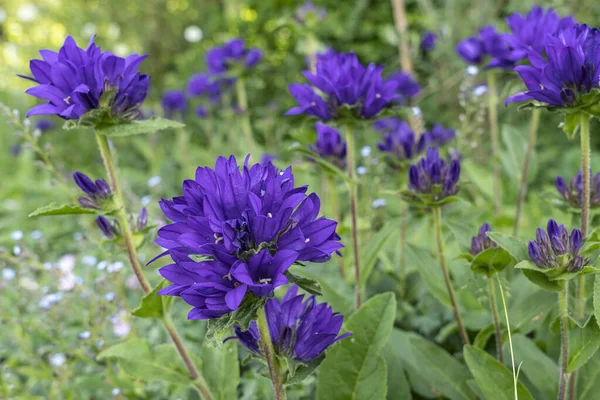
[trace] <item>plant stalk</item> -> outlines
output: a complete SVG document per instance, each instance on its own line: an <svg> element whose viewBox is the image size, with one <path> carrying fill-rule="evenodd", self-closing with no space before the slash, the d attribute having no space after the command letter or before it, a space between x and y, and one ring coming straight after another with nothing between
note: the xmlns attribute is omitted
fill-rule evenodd
<svg viewBox="0 0 600 400"><path fill-rule="evenodd" d="M112 155L107 137L99 132L95 132L96 137L99 148L107 173L110 185L114 192L113 199L118 210L116 216L119 222L122 236L125 242L126 247L129 260L136 277L145 294L151 293L152 289L149 283L145 277L142 270L133 240L133 235L129 224L116 168ZM162 318L161 321L174 344L180 356L186 367L194 386L200 393L204 400L212 400L213 398L203 378L199 373L173 324L167 318Z"/></svg>
<svg viewBox="0 0 600 400"><path fill-rule="evenodd" d="M587 237L590 219L589 215L590 203L590 187L591 183L590 170L591 155L590 142L590 130L589 126L590 120L590 116L582 112L580 116L581 161L583 180L582 200L581 219L581 230L583 238ZM579 275L578 280L576 298L577 298L576 309L576 316L579 320L584 317L585 313L586 296L585 289L585 275Z"/></svg>
<svg viewBox="0 0 600 400"><path fill-rule="evenodd" d="M496 278L500 291L501 298L504 312L506 322L508 339L511 358L512 371L513 375L514 389L514 396L515 400L518 400L518 387L517 374L515 366L515 361L513 348L511 331L510 326L506 301L502 285L499 274L495 274Z"/></svg>
<svg viewBox="0 0 600 400"><path fill-rule="evenodd" d="M357 214L357 185L354 179L355 167L355 155L354 132L351 126L347 126L345 131L347 150L347 168L349 179L349 193L351 220L352 237L354 265L355 291L355 305L356 309L360 308L361 304L360 271L360 263L358 237Z"/></svg>
<svg viewBox="0 0 600 400"><path fill-rule="evenodd" d="M539 125L540 115L541 111L537 108L533 110L530 123L528 140L522 172L517 200L516 211L513 229L513 236L517 237L519 228L521 214L527 190L529 169L531 158L534 151L536 140L537 132Z"/></svg>
<svg viewBox="0 0 600 400"><path fill-rule="evenodd" d="M400 253L399 264L399 289L398 293L400 298L404 298L406 290L406 259L405 255L406 243L406 238L408 226L408 207L407 203L403 203L401 212L400 231L399 240L400 238L399 248Z"/></svg>
<svg viewBox="0 0 600 400"><path fill-rule="evenodd" d="M488 112L491 140L493 164L493 181L494 205L495 215L500 215L502 210L501 171L499 153L499 141L498 118L497 108L498 102L498 97L496 81L496 73L492 70L487 71L488 93Z"/></svg>
<svg viewBox="0 0 600 400"><path fill-rule="evenodd" d="M559 310L560 318L561 336L560 369L560 375L558 400L566 400L569 377L569 373L567 372L569 355L568 350L569 341L568 320L568 281L565 281L565 286L559 293Z"/></svg>
<svg viewBox="0 0 600 400"><path fill-rule="evenodd" d="M287 398L284 386L281 372L282 372L277 358L270 334L269 328L264 307L258 311L258 316L257 323L260 336L261 349L267 362L274 392L274 400L284 400Z"/></svg>
<svg viewBox="0 0 600 400"><path fill-rule="evenodd" d="M246 88L245 87L245 83L244 78L238 77L236 81L235 85L237 104L239 106L241 114L240 118L242 130L246 143L246 151L252 153L254 150L254 142L252 129L249 112Z"/></svg>
<svg viewBox="0 0 600 400"><path fill-rule="evenodd" d="M433 210L434 228L436 237L437 247L440 265L442 270L449 297L462 341L465 346L471 343L461 318L449 274L446 264L444 253L444 243L442 235L441 219L442 219L440 207L434 207Z"/></svg>
<svg viewBox="0 0 600 400"><path fill-rule="evenodd" d="M499 362L502 363L504 362L502 347L502 342L501 327L499 317L496 306L497 302L496 301L495 289L493 284L492 277L488 277L488 287L489 299L492 312L495 331L495 337L497 356Z"/></svg>

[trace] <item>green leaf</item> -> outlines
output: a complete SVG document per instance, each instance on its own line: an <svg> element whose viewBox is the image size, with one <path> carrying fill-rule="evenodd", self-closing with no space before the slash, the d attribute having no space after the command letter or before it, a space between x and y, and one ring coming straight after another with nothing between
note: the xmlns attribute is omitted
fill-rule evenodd
<svg viewBox="0 0 600 400"><path fill-rule="evenodd" d="M600 347L600 328L595 320L595 317L592 317L583 328L578 328L570 329L569 334L569 359L567 371L570 373L576 371L591 359Z"/></svg>
<svg viewBox="0 0 600 400"><path fill-rule="evenodd" d="M564 115L564 121L559 125L570 140L574 139L579 129L580 117L579 113L569 113Z"/></svg>
<svg viewBox="0 0 600 400"><path fill-rule="evenodd" d="M550 377L559 377L559 368L555 361L550 358L549 356L536 346L534 342L522 334L517 334L512 336L513 347L516 365L521 365L521 371L528 379L535 388L549 400L555 400L558 390L558 380L548 378ZM508 343L504 347L504 352L506 361L510 359Z"/></svg>
<svg viewBox="0 0 600 400"><path fill-rule="evenodd" d="M475 399L475 395L468 386L466 382L471 377L466 367L442 348L427 340L415 334L408 333L408 349L411 355L410 361L417 370L421 376L425 376L430 386L430 393L440 393L451 400L470 399Z"/></svg>
<svg viewBox="0 0 600 400"><path fill-rule="evenodd" d="M509 309L510 322L512 331L518 331L525 334L534 329L541 324L557 303L557 294L542 290L538 290L535 286L527 285L528 292L524 296L514 299ZM516 289L513 286L513 296ZM523 304L527 304L527 307L523 307Z"/></svg>
<svg viewBox="0 0 600 400"><path fill-rule="evenodd" d="M288 358L286 359L288 363L288 376L285 382L285 386L289 386L300 383L314 372L321 364L325 358L325 354L321 354L320 356L312 360L308 363L304 363Z"/></svg>
<svg viewBox="0 0 600 400"><path fill-rule="evenodd" d="M176 384L179 384L191 382L189 376L179 368L179 360L177 356L175 348L170 344L159 346L153 351L148 343L147 339L131 338L126 341L110 347L98 354L97 359L99 361L114 359L119 361L119 364L127 374L135 378L147 381L163 381Z"/></svg>
<svg viewBox="0 0 600 400"><path fill-rule="evenodd" d="M473 342L473 346L483 349L485 349L486 346L490 338L495 332L495 328L493 324L490 324L483 329L479 331L475 338Z"/></svg>
<svg viewBox="0 0 600 400"><path fill-rule="evenodd" d="M483 350L473 346L469 345L464 347L464 354L465 360L477 383L484 394L487 400L515 400L514 385L514 380L512 372L507 369L507 367L500 363L494 358ZM519 381L517 384L517 394L519 400L535 400L530 393Z"/></svg>
<svg viewBox="0 0 600 400"><path fill-rule="evenodd" d="M143 134L150 134L161 130L173 128L173 129L182 128L186 125L179 122L157 117L152 117L152 118L145 120L134 121L130 123L125 123L98 127L97 131L109 137L119 137Z"/></svg>
<svg viewBox="0 0 600 400"><path fill-rule="evenodd" d="M385 399L387 388L387 369L385 361L379 354L388 341L392 330L396 312L396 301L393 293L383 293L370 299L354 314L345 322L345 329L353 333L352 338L343 340L329 351L325 360L322 364L318 375L317 400L335 400L358 399L381 400Z"/></svg>
<svg viewBox="0 0 600 400"><path fill-rule="evenodd" d="M475 272L484 274L490 277L493 273L503 271L506 267L515 265L515 259L506 249L499 247L489 248L482 251L475 256L471 262L471 269Z"/></svg>
<svg viewBox="0 0 600 400"><path fill-rule="evenodd" d="M210 319L207 326L206 341L209 346L218 348L222 346L225 336L234 325L238 325L243 331L248 329L251 321L256 320L258 310L263 307L266 301L267 297L257 297L251 294L247 294L238 309L217 319Z"/></svg>
<svg viewBox="0 0 600 400"><path fill-rule="evenodd" d="M594 279L593 296L593 300L594 314L596 322L600 325L600 274L596 274Z"/></svg>
<svg viewBox="0 0 600 400"><path fill-rule="evenodd" d="M372 272L380 252L387 240L391 238L397 238L400 230L400 217L387 221L382 228L373 236L369 240L363 248L360 267L361 267L361 271L360 284L361 288L364 288L368 279Z"/></svg>
<svg viewBox="0 0 600 400"><path fill-rule="evenodd" d="M582 400L593 399L597 396L600 391L600 353L596 353L596 355L578 371L578 382L577 384L578 394L577 398Z"/></svg>
<svg viewBox="0 0 600 400"><path fill-rule="evenodd" d="M539 287L547 291L554 292L558 292L562 290L564 286L558 281L550 280L548 276L541 272L529 269L523 269L522 271L525 276L533 283Z"/></svg>
<svg viewBox="0 0 600 400"><path fill-rule="evenodd" d="M240 372L238 358L238 350L237 341L231 340L223 344L222 348L216 348L204 345L202 349L201 358L203 367L202 373L213 396L213 400L227 400L237 398L237 388L240 382Z"/></svg>
<svg viewBox="0 0 600 400"><path fill-rule="evenodd" d="M405 350L401 344L401 338L398 337L403 334L399 331L394 329L391 334L388 342L384 348L383 355L387 365L387 385L388 389L387 394L387 400L401 399L406 400L412 399L410 385L405 374L404 362L402 360L402 354Z"/></svg>
<svg viewBox="0 0 600 400"><path fill-rule="evenodd" d="M317 280L313 279L300 277L294 274L288 270L285 274L290 284L295 284L307 292L311 294L320 296L323 294L322 289L320 284Z"/></svg>
<svg viewBox="0 0 600 400"><path fill-rule="evenodd" d="M355 182L351 180L346 172L321 157L316 153L310 150L306 147L299 143L294 143L287 149L294 153L300 154L307 157L311 160L315 162L323 171L331 175L341 177L347 184L352 184Z"/></svg>
<svg viewBox="0 0 600 400"><path fill-rule="evenodd" d="M529 256L527 248L527 245L515 237L498 232L488 232L487 236L495 242L501 247L508 251L517 261L528 260Z"/></svg>
<svg viewBox="0 0 600 400"><path fill-rule="evenodd" d="M84 208L80 206L74 205L60 205L56 203L53 203L46 206L39 208L28 215L29 217L44 216L67 215L76 214L94 214L97 212L95 210Z"/></svg>
<svg viewBox="0 0 600 400"><path fill-rule="evenodd" d="M172 303L173 297L169 296L164 296L158 295L158 291L165 287L170 283L163 279L151 292L144 296L140 304L136 309L132 311L132 315L142 318L161 318L168 312L169 308Z"/></svg>
<svg viewBox="0 0 600 400"><path fill-rule="evenodd" d="M444 283L444 278L438 261L433 258L428 250L415 246L410 243L408 243L406 247L406 253L410 264L417 266L417 270L421 276L431 294L441 303L450 308L451 304L448 295L447 289Z"/></svg>

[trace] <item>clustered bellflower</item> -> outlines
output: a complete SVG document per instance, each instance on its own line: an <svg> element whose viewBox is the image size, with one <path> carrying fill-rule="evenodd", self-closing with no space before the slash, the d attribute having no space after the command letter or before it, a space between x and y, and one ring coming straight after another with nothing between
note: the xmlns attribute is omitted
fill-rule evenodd
<svg viewBox="0 0 600 400"><path fill-rule="evenodd" d="M305 300L303 295L298 295L298 286L292 285L280 302L276 297L268 299L265 306L265 312L272 343L277 355L290 358L307 363L319 357L326 349L339 340L349 337L352 333L339 334L343 321L343 316L333 312L331 307L326 303L317 303L314 295ZM260 346L261 339L256 322L252 321L248 330L243 332L237 325L235 331L236 337L244 346L257 355L263 355Z"/></svg>
<svg viewBox="0 0 600 400"><path fill-rule="evenodd" d="M259 63L263 56L262 51L257 48L246 48L243 39L237 38L230 41L221 46L214 47L207 52L206 57L206 62L209 73L217 75L225 74L231 70L234 66L240 66L245 69L249 69L254 67Z"/></svg>
<svg viewBox="0 0 600 400"><path fill-rule="evenodd" d="M547 269L564 268L569 272L579 272L589 261L578 254L582 246L582 232L578 229L573 229L570 235L564 225L558 225L555 220L549 219L546 232L543 228L538 228L536 232L536 239L529 242L528 249L529 255L534 263L541 269Z"/></svg>
<svg viewBox="0 0 600 400"><path fill-rule="evenodd" d="M423 135L426 139L427 143L432 146L440 147L446 145L454 139L456 135L454 130L450 128L446 128L440 124L437 123L433 125L432 129L424 133Z"/></svg>
<svg viewBox="0 0 600 400"><path fill-rule="evenodd" d="M582 208L583 190L583 175L581 170L579 170L576 176L571 179L568 186L562 176L558 176L556 179L556 187L558 191L566 201L568 201L570 205L576 208ZM600 206L600 173L597 173L595 176L591 177L590 194L590 207L596 207Z"/></svg>
<svg viewBox="0 0 600 400"><path fill-rule="evenodd" d="M410 100L419 94L421 90L420 85L409 74L399 71L386 78L388 82L397 82L397 92L401 97L395 100L394 99L394 103L402 104L406 104L410 102Z"/></svg>
<svg viewBox="0 0 600 400"><path fill-rule="evenodd" d="M600 52L596 50L600 45L600 32L595 28L591 28L586 25L575 25L562 30L555 36L546 35L545 46L546 58L534 51L529 52L529 60L532 65L521 65L514 68L523 80L528 90L514 95L507 99L505 103L534 100L556 107L570 107L579 105L582 96L598 88L600 77Z"/></svg>
<svg viewBox="0 0 600 400"><path fill-rule="evenodd" d="M434 32L429 31L424 33L421 39L420 46L421 50L425 52L429 52L435 49L436 46L437 36Z"/></svg>
<svg viewBox="0 0 600 400"><path fill-rule="evenodd" d="M313 24L323 20L326 16L327 12L325 8L318 7L311 1L306 1L303 5L297 8L295 13L294 18L298 23L303 25L308 24Z"/></svg>
<svg viewBox="0 0 600 400"><path fill-rule="evenodd" d="M160 205L164 213L173 223L162 227L158 232L157 244L165 248L175 263L160 268L160 274L174 284L161 290L159 294L179 296L195 308L188 314L190 319L217 318L238 308L247 292L251 292L256 296L269 296L276 287L288 283L284 272L295 262L325 262L342 247L336 232L337 222L319 216L320 200L316 194L307 195L307 186L295 187L291 167L280 171L270 162L248 166L248 157L240 169L234 156L227 159L219 156L214 169L199 166L194 180L186 180L183 185L183 195L170 200L162 199Z"/></svg>
<svg viewBox="0 0 600 400"><path fill-rule="evenodd" d="M491 232L491 227L488 223L484 223L479 229L477 236L472 237L471 244L470 253L474 256L487 249L492 248L498 247L496 243L487 236L487 232Z"/></svg>
<svg viewBox="0 0 600 400"><path fill-rule="evenodd" d="M407 122L395 119L389 120L384 124L379 124L380 129L385 132L383 141L377 144L380 151L386 153L390 153L394 155L394 159L389 161L402 162L410 160L424 150L427 144L427 139L425 135L421 135L418 140Z"/></svg>
<svg viewBox="0 0 600 400"><path fill-rule="evenodd" d="M214 81L209 74L199 73L190 77L187 87L187 94L191 97L197 97L206 96L212 104L218 104L220 100L222 92L221 83L220 81Z"/></svg>
<svg viewBox="0 0 600 400"><path fill-rule="evenodd" d="M402 98L397 92L398 85L396 81L384 80L382 76L383 66L378 66L371 64L365 67L358 59L354 53L340 53L319 57L316 67L316 74L305 70L303 74L311 84L293 84L289 86L289 90L299 105L289 110L286 115L308 114L323 120L331 120L343 117L342 109L350 109L354 118L368 119L374 117L384 109L393 105L392 101Z"/></svg>
<svg viewBox="0 0 600 400"><path fill-rule="evenodd" d="M342 168L346 166L346 143L338 130L318 122L315 124L317 135L317 139L314 145L310 145L310 149L335 165Z"/></svg>
<svg viewBox="0 0 600 400"><path fill-rule="evenodd" d="M165 92L161 100L161 106L167 118L171 118L178 114L183 114L187 109L187 99L184 92L182 90L174 89Z"/></svg>
<svg viewBox="0 0 600 400"><path fill-rule="evenodd" d="M59 51L41 50L42 60L31 60L30 69L33 77L21 76L38 84L25 92L49 102L36 106L28 111L27 116L42 114L54 114L66 119L78 119L91 110L107 107L113 121L129 121L140 117L140 107L148 92L150 77L139 72L138 68L147 56L134 54L125 58L119 57L109 52L103 52L94 42L93 36L86 49L79 48L72 37L68 36Z"/></svg>
<svg viewBox="0 0 600 400"><path fill-rule="evenodd" d="M457 193L459 189L458 182L460 175L460 163L458 159L453 159L448 163L439 157L439 151L437 147L427 149L426 156L420 160L417 164L411 164L409 168L409 183L408 188L412 191L416 193L432 195L434 202Z"/></svg>
<svg viewBox="0 0 600 400"><path fill-rule="evenodd" d="M493 68L512 69L516 61L511 49L506 40L507 34L498 33L492 25L481 28L477 37L473 36L463 40L456 46L456 50L459 56L465 61L470 64L481 64L489 58L487 68Z"/></svg>
<svg viewBox="0 0 600 400"><path fill-rule="evenodd" d="M113 192L107 182L103 179L98 179L94 181L82 172L75 172L73 175L74 181L85 194L85 197L79 197L78 200L82 207L92 209L101 209L106 200L107 200L111 197Z"/></svg>

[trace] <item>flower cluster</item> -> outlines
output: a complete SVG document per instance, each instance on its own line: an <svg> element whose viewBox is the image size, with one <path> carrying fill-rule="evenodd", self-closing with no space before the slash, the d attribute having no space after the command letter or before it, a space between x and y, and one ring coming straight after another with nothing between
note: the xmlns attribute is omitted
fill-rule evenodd
<svg viewBox="0 0 600 400"><path fill-rule="evenodd" d="M558 176L556 179L556 187L558 191L567 202L572 206L576 208L582 208L583 190L583 175L581 170L579 170L576 176L571 179L568 186L562 176ZM596 207L600 206L600 173L597 173L595 176L591 177L590 194L590 207Z"/></svg>
<svg viewBox="0 0 600 400"><path fill-rule="evenodd" d="M513 54L511 49L506 40L507 34L498 33L494 27L489 26L480 29L478 37L470 37L462 41L457 45L456 50L460 57L467 62L471 64L482 64L489 56L488 68L494 68L511 69L517 60Z"/></svg>
<svg viewBox="0 0 600 400"><path fill-rule="evenodd" d="M441 147L447 144L453 140L456 135L455 130L448 128L444 128L441 124L435 123L430 131L425 132L423 136L426 138L427 144L434 146Z"/></svg>
<svg viewBox="0 0 600 400"><path fill-rule="evenodd" d="M429 31L424 33L421 39L420 46L421 50L425 52L429 52L435 49L437 39L437 35L433 32Z"/></svg>
<svg viewBox="0 0 600 400"><path fill-rule="evenodd" d="M346 143L343 139L339 131L324 124L318 122L315 124L317 135L317 139L314 145L309 146L313 151L337 166L343 168L346 164Z"/></svg>
<svg viewBox="0 0 600 400"><path fill-rule="evenodd" d="M311 25L323 20L325 17L327 12L325 8L317 7L314 3L310 1L306 1L303 5L297 8L295 14L294 18L296 22L302 25Z"/></svg>
<svg viewBox="0 0 600 400"><path fill-rule="evenodd" d="M191 97L197 97L206 96L212 104L218 104L222 94L222 88L223 82L219 81L214 81L209 74L199 73L190 77L187 87L187 94Z"/></svg>
<svg viewBox="0 0 600 400"><path fill-rule="evenodd" d="M398 162L404 162L410 160L425 149L427 143L427 139L425 135L421 135L418 141L415 135L406 121L388 119L388 120L375 126L384 131L389 129L388 133L384 133L384 141L377 144L380 151L393 154L394 158L389 161Z"/></svg>
<svg viewBox="0 0 600 400"><path fill-rule="evenodd" d="M579 271L586 265L588 261L578 254L582 246L582 236L581 231L577 229L573 229L570 235L564 225L558 225L555 220L550 219L547 225L547 231L539 227L536 232L536 239L529 242L528 249L529 255L532 260L539 268L544 269L564 268L570 272L575 272Z"/></svg>
<svg viewBox="0 0 600 400"><path fill-rule="evenodd" d="M117 220L115 220L112 222L105 216L101 215L96 218L96 223L98 227L107 238L110 239L121 236L120 226Z"/></svg>
<svg viewBox="0 0 600 400"><path fill-rule="evenodd" d="M109 52L103 52L95 45L93 36L86 50L79 48L72 37L68 35L60 51L40 50L43 60L32 60L29 65L33 77L21 76L39 84L29 89L25 93L48 101L48 103L36 106L29 110L27 116L42 114L54 114L66 119L78 119L91 110L106 108L113 122L128 121L138 118L140 114L140 107L148 92L150 77L139 73L138 68L146 57L133 54L125 58L119 57Z"/></svg>
<svg viewBox="0 0 600 400"><path fill-rule="evenodd" d="M491 231L491 227L488 223L484 223L480 228L477 236L472 237L471 244L470 253L474 256L487 249L492 248L498 247L496 243L487 236L487 232Z"/></svg>
<svg viewBox="0 0 600 400"><path fill-rule="evenodd" d="M325 262L342 247L335 231L337 222L319 216L320 200L316 194L306 195L307 187L294 187L294 179L291 169L279 170L270 162L249 166L247 157L241 170L234 156L227 159L219 156L214 170L207 167L198 167L195 180L186 180L183 185L183 195L169 200L161 200L160 205L165 215L175 222L160 228L156 242L166 250L175 263L161 268L160 273L173 284L159 293L180 296L194 307L188 318L197 319L215 318L237 309L247 291L257 296L267 296L278 286L287 283L285 272L295 261ZM191 259L199 256L200 262Z"/></svg>
<svg viewBox="0 0 600 400"><path fill-rule="evenodd" d="M74 181L85 194L85 197L79 197L78 200L82 207L92 209L102 209L105 202L107 200L112 196L112 191L107 182L103 179L97 179L95 182L86 175L80 172L75 172L73 175Z"/></svg>
<svg viewBox="0 0 600 400"><path fill-rule="evenodd" d="M245 69L250 69L254 67L259 63L263 56L262 51L257 48L246 48L243 39L237 38L228 42L221 46L217 46L208 51L206 57L206 63L209 73L217 75L227 74L232 68L241 67Z"/></svg>
<svg viewBox="0 0 600 400"><path fill-rule="evenodd" d="M410 99L416 96L420 93L421 89L419 85L410 75L400 71L391 75L387 78L388 82L397 82L397 93L402 96L402 97L394 101L397 103L408 103Z"/></svg>
<svg viewBox="0 0 600 400"><path fill-rule="evenodd" d="M335 53L319 58L316 67L316 74L305 70L304 75L313 86L306 84L293 84L289 86L289 90L299 105L289 110L286 115L308 114L323 120L330 120L344 117L342 109L349 109L354 118L368 119L374 117L384 109L391 106L393 101L402 98L397 92L398 85L396 81L384 80L382 76L383 67L370 64L366 67L360 63L355 53ZM323 97L318 93L322 93Z"/></svg>
<svg viewBox="0 0 600 400"><path fill-rule="evenodd" d="M161 106L167 118L172 118L176 115L185 113L187 109L187 100L185 94L182 90L174 89L165 92L161 100Z"/></svg>
<svg viewBox="0 0 600 400"><path fill-rule="evenodd" d="M515 68L523 80L528 90L514 95L507 99L505 103L535 100L551 106L563 107L568 106L579 106L582 96L598 88L600 77L600 52L596 51L600 41L600 32L595 28L591 28L586 25L573 25L562 30L555 36L546 36L545 47L546 59L538 53L533 51L529 53L530 66L522 65Z"/></svg>
<svg viewBox="0 0 600 400"><path fill-rule="evenodd" d="M298 286L292 285L280 302L276 297L268 299L265 306L265 311L271 338L275 351L279 356L292 358L302 362L308 362L317 358L329 347L336 342L350 336L351 332L338 336L343 320L343 316L333 312L331 307L326 303L317 303L314 295L305 300L303 295L298 295ZM248 331L242 331L239 327L235 328L236 336L244 346L256 354L262 355L260 344L261 339L256 322L253 320Z"/></svg>
<svg viewBox="0 0 600 400"><path fill-rule="evenodd" d="M409 183L408 187L411 191L422 194L432 195L433 200L437 201L457 193L459 189L458 182L460 175L460 162L456 159L452 159L449 164L443 159L439 158L439 151L437 147L427 149L426 156L420 160L417 164L411 164L409 168Z"/></svg>

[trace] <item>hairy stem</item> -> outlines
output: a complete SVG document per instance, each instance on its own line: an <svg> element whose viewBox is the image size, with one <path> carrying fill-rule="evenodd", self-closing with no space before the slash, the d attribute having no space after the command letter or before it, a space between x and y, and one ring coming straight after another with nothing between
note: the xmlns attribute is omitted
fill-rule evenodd
<svg viewBox="0 0 600 400"><path fill-rule="evenodd" d="M496 84L496 76L494 70L489 70L487 73L488 91L488 112L490 133L491 137L493 172L494 211L496 215L500 215L502 210L501 174L499 152L499 142L498 119L497 109L498 101L498 96Z"/></svg>
<svg viewBox="0 0 600 400"><path fill-rule="evenodd" d="M352 236L352 241L354 264L355 292L355 305L356 309L360 308L361 304L360 271L360 262L359 253L357 217L357 185L354 180L355 164L355 155L354 132L351 126L347 126L345 131L347 150L347 168L349 179L349 193L351 220Z"/></svg>
<svg viewBox="0 0 600 400"><path fill-rule="evenodd" d="M499 317L496 306L496 298L494 285L491 276L488 279L488 287L489 299L492 312L495 331L495 337L497 356L499 362L503 364L502 338L501 333L501 329Z"/></svg>
<svg viewBox="0 0 600 400"><path fill-rule="evenodd" d="M443 274L449 297L462 341L464 345L470 344L470 340L462 321L459 311L449 274L446 264L444 253L444 243L442 235L441 219L442 219L440 207L434 207L433 210L434 227L440 264Z"/></svg>
<svg viewBox="0 0 600 400"><path fill-rule="evenodd" d="M516 211L513 229L513 236L517 237L519 228L521 214L527 190L529 168L531 157L534 152L534 150L540 117L540 109L534 109L531 117L527 147L523 166L517 200Z"/></svg>
<svg viewBox="0 0 600 400"><path fill-rule="evenodd" d="M260 339L261 349L267 362L273 387L275 400L286 400L286 393L283 384L283 380L282 373L272 342L264 308L261 308L258 312L257 324L260 335Z"/></svg>
<svg viewBox="0 0 600 400"><path fill-rule="evenodd" d="M569 374L567 371L569 354L568 349L569 334L568 327L568 281L565 281L565 288L559 292L559 309L561 333L560 372L560 378L558 400L565 400L567 395L567 389L569 378Z"/></svg>
<svg viewBox="0 0 600 400"><path fill-rule="evenodd" d="M245 87L245 82L243 78L239 77L236 81L235 85L237 104L239 106L240 118L242 128L242 132L244 136L246 143L246 152L254 152L254 142L252 129L249 112L246 88Z"/></svg>
<svg viewBox="0 0 600 400"><path fill-rule="evenodd" d="M590 219L589 215L590 203L590 186L591 182L590 171L591 152L590 145L590 131L589 126L590 120L590 116L581 112L580 121L581 155L581 165L583 177L582 203L581 216L581 231L584 238L587 236ZM585 314L586 295L585 290L585 276L581 274L578 278L577 290L576 317L583 318Z"/></svg>
<svg viewBox="0 0 600 400"><path fill-rule="evenodd" d="M142 269L133 240L133 235L128 220L121 189L119 182L117 170L114 162L107 137L99 132L95 133L99 148L107 173L110 185L114 192L113 199L118 210L116 216L119 222L123 239L125 243L129 260L136 277L145 294L151 293L152 289L144 275ZM202 377L195 366L175 328L171 322L164 317L161 321L174 344L179 354L187 369L194 386L198 389L204 400L212 400L213 398Z"/></svg>

